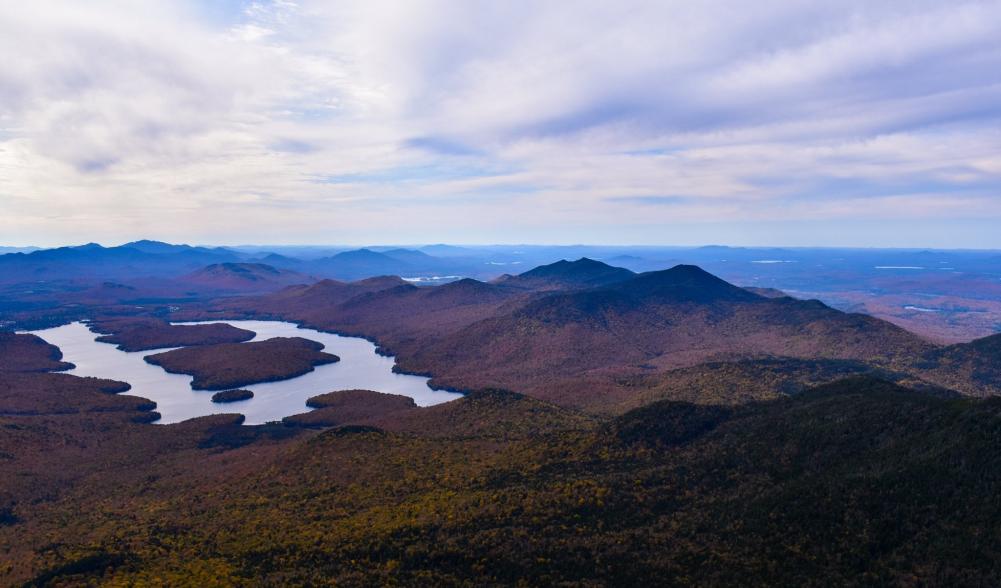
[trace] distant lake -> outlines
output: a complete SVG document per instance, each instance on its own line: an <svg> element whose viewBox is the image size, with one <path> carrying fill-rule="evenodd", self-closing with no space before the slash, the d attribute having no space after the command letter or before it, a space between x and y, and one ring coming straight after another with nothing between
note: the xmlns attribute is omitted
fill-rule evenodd
<svg viewBox="0 0 1001 588"><path fill-rule="evenodd" d="M336 390L363 389L412 397L418 406L428 406L460 398L460 394L429 389L428 378L393 373L394 358L377 355L375 345L365 339L341 336L309 329L302 329L287 321L222 321L256 333L255 341L277 337L303 337L325 344L324 351L338 355L341 360L337 363L317 366L313 372L288 380L250 385L240 387L254 392L254 398L232 403L213 403L210 398L214 392L191 390L191 376L166 373L162 368L146 363L142 358L165 349L136 352L119 351L115 345L95 341L97 335L80 322L32 332L62 350L64 360L75 364L76 368L67 372L79 376L92 376L128 382L133 387L128 393L155 401L162 418L157 424L168 424L210 414L239 413L245 415L247 424L259 424L311 410L304 404L309 397Z"/></svg>
<svg viewBox="0 0 1001 588"><path fill-rule="evenodd" d="M430 285L439 285L456 281L461 280L464 276L454 275L449 275L443 276L435 275L433 276L402 277L401 279L412 284L425 286Z"/></svg>

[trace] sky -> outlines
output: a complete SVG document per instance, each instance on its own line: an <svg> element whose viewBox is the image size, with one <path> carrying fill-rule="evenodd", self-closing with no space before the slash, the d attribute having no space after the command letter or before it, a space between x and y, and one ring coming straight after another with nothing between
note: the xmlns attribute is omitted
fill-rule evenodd
<svg viewBox="0 0 1001 588"><path fill-rule="evenodd" d="M0 244L47 246L94 241L111 244L142 238L208 244L541 243L1001 248L1001 2L856 0L822 1L524 0L290 1L0 0Z"/></svg>

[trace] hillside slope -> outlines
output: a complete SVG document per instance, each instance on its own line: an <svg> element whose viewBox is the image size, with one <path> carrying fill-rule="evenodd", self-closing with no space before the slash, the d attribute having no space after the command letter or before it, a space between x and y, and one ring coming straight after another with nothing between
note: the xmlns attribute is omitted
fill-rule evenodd
<svg viewBox="0 0 1001 588"><path fill-rule="evenodd" d="M1001 334L978 339L968 343L956 344L934 349L912 365L924 378L941 385L954 388L970 395L979 396L996 395L1001 393Z"/></svg>
<svg viewBox="0 0 1001 588"><path fill-rule="evenodd" d="M70 415L57 420L26 416L4 419L0 447L34 483L4 479L0 543L10 546L1 574L4 582L43 585L182 583L229 585L510 585L525 577L544 585L930 585L996 585L1001 579L1001 509L995 497L1001 490L1001 405L995 400L949 400L928 396L878 380L856 378L805 392L792 398L733 408L660 401L601 424L518 395L490 392L427 411L435 429L398 433L358 426L335 428L318 434L295 427L240 427L234 417L218 416L162 427L131 425L108 416ZM492 427L483 417L513 426ZM78 459L84 442L90 459Z"/></svg>

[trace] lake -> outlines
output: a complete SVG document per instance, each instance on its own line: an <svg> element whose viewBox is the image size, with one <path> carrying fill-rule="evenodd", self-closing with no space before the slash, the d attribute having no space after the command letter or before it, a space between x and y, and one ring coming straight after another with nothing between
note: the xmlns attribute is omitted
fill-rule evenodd
<svg viewBox="0 0 1001 588"><path fill-rule="evenodd" d="M309 397L336 390L363 389L412 397L418 406L429 406L459 398L462 394L431 390L425 377L393 373L394 358L377 355L374 344L364 339L337 335L299 327L291 322L235 320L222 322L257 333L253 341L279 337L302 337L325 344L325 351L341 357L338 363L316 366L314 371L292 379L251 385L241 387L254 392L254 399L230 403L213 403L210 398L214 392L191 390L191 376L167 373L159 367L146 363L144 357L166 349L131 352L119 351L115 345L97 342L97 335L80 322L32 332L61 349L65 360L77 366L68 373L79 376L92 376L128 382L133 387L128 393L155 401L162 417L157 424L169 424L200 416L224 413L240 413L246 416L246 424L259 424L311 410L304 404Z"/></svg>

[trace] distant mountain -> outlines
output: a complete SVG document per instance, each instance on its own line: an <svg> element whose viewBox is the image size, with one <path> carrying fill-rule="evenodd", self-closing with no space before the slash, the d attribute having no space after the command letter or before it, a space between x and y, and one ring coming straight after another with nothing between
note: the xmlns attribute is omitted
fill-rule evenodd
<svg viewBox="0 0 1001 588"><path fill-rule="evenodd" d="M399 248L380 252L384 255L408 264L419 267L432 265L437 261L434 257L422 251Z"/></svg>
<svg viewBox="0 0 1001 588"><path fill-rule="evenodd" d="M338 253L335 255L306 262L300 269L320 276L349 281L384 275L394 275L411 278L426 278L476 275L484 270L482 263L455 257L451 258L437 258L422 251L400 248L377 251L365 248Z"/></svg>
<svg viewBox="0 0 1001 588"><path fill-rule="evenodd" d="M389 256L366 248L360 249L341 252L326 259L344 263L350 262L355 263L375 263L384 262L388 259L394 259Z"/></svg>
<svg viewBox="0 0 1001 588"><path fill-rule="evenodd" d="M585 257L574 261L563 260L547 265L540 266L515 276L507 275L497 279L496 283L514 287L537 290L559 290L571 288L586 288L611 284L635 278L635 273L626 269L612 266Z"/></svg>
<svg viewBox="0 0 1001 588"><path fill-rule="evenodd" d="M302 267L305 262L301 259L296 258L274 253L270 253L260 258L251 260L258 263L262 263L277 267L293 267L297 268Z"/></svg>
<svg viewBox="0 0 1001 588"><path fill-rule="evenodd" d="M443 244L433 244L420 247L420 251L436 257L467 257L477 255L477 251L469 248Z"/></svg>
<svg viewBox="0 0 1001 588"><path fill-rule="evenodd" d="M106 262L110 260L142 259L145 252L136 249L125 247L118 247L106 248L96 243L88 243L80 245L37 250L26 254L22 253L3 256L0 260L10 263L17 261L25 263L36 262L58 262L62 261L83 262Z"/></svg>
<svg viewBox="0 0 1001 588"><path fill-rule="evenodd" d="M0 255L11 253L29 253L35 251L39 249L38 247L28 246L24 247L6 246L0 246Z"/></svg>
<svg viewBox="0 0 1001 588"><path fill-rule="evenodd" d="M207 266L192 273L179 278L181 282L222 290L229 290L245 292L252 291L256 292L271 291L293 284L313 283L315 279L301 273L285 269L280 269L261 263L247 263L227 262Z"/></svg>
<svg viewBox="0 0 1001 588"><path fill-rule="evenodd" d="M385 254L363 248L339 253L333 256L314 260L311 265L325 275L330 275L342 280L352 280L381 275L398 275L408 273L411 267L409 263Z"/></svg>
<svg viewBox="0 0 1001 588"><path fill-rule="evenodd" d="M189 245L183 244L176 245L158 241L148 240L140 240L138 241L130 242L122 245L121 247L133 249L147 253L158 254L164 254L188 251L195 248Z"/></svg>
<svg viewBox="0 0 1001 588"><path fill-rule="evenodd" d="M158 241L148 240L139 240L122 245L121 248L130 248L147 253L163 255L186 253L198 253L212 255L239 256L235 251L222 247L211 247L193 246L185 244L172 244Z"/></svg>
<svg viewBox="0 0 1001 588"><path fill-rule="evenodd" d="M681 263L681 261L676 259L666 259L660 256L650 259L634 255L623 254L601 259L603 262L616 267L622 267L638 273L640 272L658 270Z"/></svg>
<svg viewBox="0 0 1001 588"><path fill-rule="evenodd" d="M633 255L629 255L623 254L605 260L610 263L630 263L641 262L645 260L641 257Z"/></svg>
<svg viewBox="0 0 1001 588"><path fill-rule="evenodd" d="M264 263L313 275L347 281L382 275L398 275L411 278L419 284L438 283L467 276L483 278L496 276L496 266L485 263L483 253L469 249L450 250L442 245L444 253L441 257L429 254L434 248L428 250L400 247L364 247L346 250L337 250L330 254L328 248L315 247L309 248L279 247L275 250L245 245L231 249L210 249L216 252L226 251L234 256L230 260ZM145 243L140 248L151 250L161 250L163 245ZM471 253L460 255L456 252Z"/></svg>
<svg viewBox="0 0 1001 588"><path fill-rule="evenodd" d="M145 241L117 247L106 247L93 243L83 245L39 250L28 253L15 253L0 256L0 281L10 283L49 280L89 278L89 279L121 281L143 276L170 277L184 274L209 264L240 260L238 255L225 249L212 249L184 246L177 246L155 242Z"/></svg>

